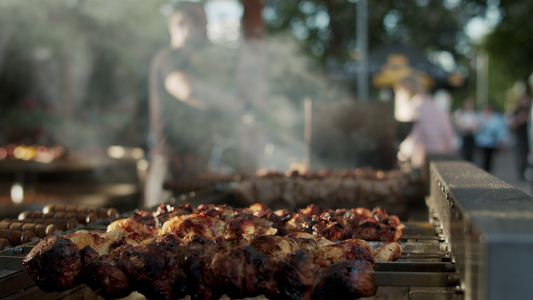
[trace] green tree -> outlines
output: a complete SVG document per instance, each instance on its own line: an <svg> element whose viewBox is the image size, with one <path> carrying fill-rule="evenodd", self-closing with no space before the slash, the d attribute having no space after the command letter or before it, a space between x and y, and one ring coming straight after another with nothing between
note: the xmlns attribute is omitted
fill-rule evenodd
<svg viewBox="0 0 533 300"><path fill-rule="evenodd" d="M464 46L468 41L463 29L466 23L474 16L483 15L485 11L485 5L483 1L433 1L423 0L411 1L384 0L382 1L368 1L368 16L369 46L372 50L390 42L397 41L407 43L427 53L434 51L449 51L459 63L464 60L467 50ZM351 59L350 52L355 48L356 30L356 1L323 0L313 1L304 0L294 1L272 0L267 2L265 14L267 23L267 29L272 33L288 31L301 40L306 51L324 64L328 58L344 61Z"/></svg>
<svg viewBox="0 0 533 300"><path fill-rule="evenodd" d="M530 40L533 35L533 28L527 25L531 20L531 12L533 9L533 2L527 1L513 1L512 3L507 1L502 1L499 6L502 17L501 21L486 38L482 46L493 59L504 62L500 67L515 79L525 80L533 71L533 45L531 45Z"/></svg>
<svg viewBox="0 0 533 300"><path fill-rule="evenodd" d="M527 1L501 1L498 8L501 16L501 20L497 26L486 36L480 46L490 57L489 92L493 101L498 103L501 108L505 103L508 109L512 109L518 95L512 92L513 85L517 82L527 82L529 77L533 72L533 46L529 41L533 33L533 28L529 27L531 16L530 12L533 8L533 2ZM531 94L531 87L527 86Z"/></svg>
<svg viewBox="0 0 533 300"><path fill-rule="evenodd" d="M146 105L147 99L146 85L150 60L155 51L168 43L166 20L160 10L167 1L144 1L140 0L118 1L89 0L85 1L65 1L45 0L36 2L5 0L0 3L0 87L3 92L0 96L0 120L4 120L11 110L17 110L22 99L30 97L63 122L61 129L72 133L58 132L47 141L77 145L81 142L98 145L113 142L142 143L143 133L133 137L130 133L142 130L145 117L139 109ZM4 129L15 124L4 124Z"/></svg>

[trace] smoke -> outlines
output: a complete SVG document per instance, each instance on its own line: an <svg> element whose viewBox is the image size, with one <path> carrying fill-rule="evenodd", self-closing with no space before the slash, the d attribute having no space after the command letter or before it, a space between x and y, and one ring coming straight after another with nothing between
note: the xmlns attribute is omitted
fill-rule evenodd
<svg viewBox="0 0 533 300"><path fill-rule="evenodd" d="M34 126L45 128L44 137L27 136L22 140L12 133L18 131L9 124L1 124L5 129L0 137L2 143L17 142L59 144L70 150L105 147L116 144L147 148L146 142L149 130L149 104L148 86L150 61L158 50L168 45L169 37L164 13L169 7L167 1L147 1L141 0L119 1L96 0L88 1L68 1L45 0L34 2L10 0L0 2L0 87L4 92L0 97L0 116L3 120L24 98L31 97L36 100L41 111L56 121ZM263 167L283 169L302 161L305 150L304 137L304 99L311 98L313 103L313 144L312 161L316 166L325 167L331 166L324 157L336 155L340 152L351 155L347 139L370 140L369 133L358 131L358 127L373 120L350 123L350 115L362 119L363 106L355 104L344 84L330 80L327 75L317 68L312 69L313 63L302 53L299 42L287 32L268 37L260 43L264 57L259 68L252 67L240 75L253 82L239 83L238 66L226 65L238 63L229 52L239 53L241 49L238 18L242 12L238 1L211 1L207 14L214 21L209 24L209 36L217 46L226 50L212 55L208 61L212 69L232 70L236 76L228 73L218 75L223 89L239 97L259 98L263 105L254 105L254 123L264 131L263 144L251 149L264 158ZM217 143L237 147L239 135L228 139L218 137ZM346 112L346 123L338 124L338 110ZM364 161L358 162L350 157L351 166L364 165ZM210 121L206 119L194 123L199 126ZM226 5L238 10L221 10ZM258 84L253 78L266 81ZM348 122L352 127L343 131ZM265 73L252 74L253 70ZM236 117L234 122L243 122ZM206 77L213 74L199 74Z"/></svg>
<svg viewBox="0 0 533 300"><path fill-rule="evenodd" d="M143 1L113 1L45 1L36 2L16 1L1 1L0 6L0 85L3 92L0 96L0 114L4 120L19 110L22 99L31 98L37 103L34 109L43 117L31 124L26 124L24 132L18 124L2 124L3 129L0 139L2 143L22 143L61 144L70 149L78 149L86 147L102 147L119 142L130 145L138 144L143 139L133 135L142 126L136 123L146 121L139 113L140 109L146 110L146 92L147 72L150 55L167 40L164 24L154 4ZM39 136L34 136L33 131L44 132Z"/></svg>

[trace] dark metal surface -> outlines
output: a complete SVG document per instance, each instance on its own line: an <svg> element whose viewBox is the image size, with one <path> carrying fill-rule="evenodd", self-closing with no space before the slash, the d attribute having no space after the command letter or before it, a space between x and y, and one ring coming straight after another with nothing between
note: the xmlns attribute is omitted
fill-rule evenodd
<svg viewBox="0 0 533 300"><path fill-rule="evenodd" d="M30 252L33 246L32 245L24 244L26 245L10 248L0 251L0 271L11 270L24 270L24 267L22 265L22 260L26 254Z"/></svg>
<svg viewBox="0 0 533 300"><path fill-rule="evenodd" d="M533 198L470 163L461 161L449 161L447 162L432 162L430 166L431 173L430 180L431 193L427 200L430 213L438 219L437 223L442 229L449 242L451 252L464 287L466 299L530 299L533 294L533 286L530 275L533 262Z"/></svg>
<svg viewBox="0 0 533 300"><path fill-rule="evenodd" d="M103 300L104 298L99 296L86 285L81 285L67 291L61 292L55 292L49 293L45 292L34 285L19 290L15 293L6 298L2 298L3 300L20 299L28 299L51 300L63 299L74 300ZM131 299L131 300L138 299L143 299L139 298L128 297L128 298L122 300ZM27 273L23 272L20 272L20 277Z"/></svg>
<svg viewBox="0 0 533 300"><path fill-rule="evenodd" d="M455 273L447 272L375 272L375 276L378 286L414 286L439 287L456 286L459 282L459 280Z"/></svg>
<svg viewBox="0 0 533 300"><path fill-rule="evenodd" d="M455 288L446 288L424 287L417 288L410 288L408 299L411 300L459 300L463 299L463 292Z"/></svg>
<svg viewBox="0 0 533 300"><path fill-rule="evenodd" d="M34 283L27 272L23 271L11 271L6 274L2 276L1 283L2 283L0 291L0 299L4 299L9 296L16 294L24 290L35 286Z"/></svg>

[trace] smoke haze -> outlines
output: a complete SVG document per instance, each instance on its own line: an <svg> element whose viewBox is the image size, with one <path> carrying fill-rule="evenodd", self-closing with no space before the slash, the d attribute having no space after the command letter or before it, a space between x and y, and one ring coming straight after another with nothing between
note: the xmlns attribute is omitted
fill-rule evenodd
<svg viewBox="0 0 533 300"><path fill-rule="evenodd" d="M165 1L50 0L30 1L5 0L0 3L0 89L1 143L60 144L71 150L104 147L117 144L126 146L147 148L149 135L148 84L150 61L158 50L168 46L169 37L166 19L172 3ZM353 143L346 143L347 139L363 141L369 150L359 144L360 151L370 151L377 147L371 133L359 129L376 120L364 118L363 106L356 105L347 88L329 78L300 51L298 41L288 33L279 33L274 36L267 36L262 43L264 59L264 74L240 74L249 80L258 79L265 82L241 84L239 95L261 96L263 105L255 121L266 131L264 167L284 169L302 161L304 153L304 98L313 100L313 153L312 161L318 167L338 166L341 162L330 164L324 156L336 156L340 160L349 161L352 167L363 166L368 162L351 152ZM208 25L210 38L221 48L239 53L242 37L239 30L240 1L213 1L208 6L208 15L213 22ZM222 69L232 69L224 64L233 62L222 57L212 56L212 65L220 65ZM339 125L338 110L344 110L346 122ZM20 116L32 114L32 119L27 121ZM226 80L232 74L223 74L220 78ZM353 117L358 118L359 122L349 122Z"/></svg>

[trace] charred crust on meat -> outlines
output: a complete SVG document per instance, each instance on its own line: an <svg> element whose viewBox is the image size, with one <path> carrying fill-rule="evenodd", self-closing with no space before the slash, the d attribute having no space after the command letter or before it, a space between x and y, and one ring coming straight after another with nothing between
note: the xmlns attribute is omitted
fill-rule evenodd
<svg viewBox="0 0 533 300"><path fill-rule="evenodd" d="M330 266L321 270L317 284L312 299L315 300L338 299L351 299L363 297L367 297L375 295L377 291L377 286L373 274L373 270L367 261L345 261L333 264ZM361 281L365 283L360 285Z"/></svg>
<svg viewBox="0 0 533 300"><path fill-rule="evenodd" d="M80 252L76 244L70 240L61 236L52 236L45 239L33 248L27 256L23 259L22 263L35 282L42 290L47 292L67 290L77 285L82 263L81 264Z"/></svg>
<svg viewBox="0 0 533 300"><path fill-rule="evenodd" d="M23 261L31 277L48 291L62 291L84 283L104 298L122 298L135 290L150 299L178 299L190 295L191 299L214 300L225 294L232 298L246 298L263 294L270 299L325 299L365 297L376 293L373 266L376 261L392 261L399 258L402 248L396 243L389 243L374 251L366 241L360 239L391 241L399 238L404 227L396 216L388 216L384 210L371 210L359 208L334 210L314 205L301 209L273 211L264 205L255 204L247 208L237 209L223 205L206 205L195 209L191 206L176 207L168 205L160 206L155 213L139 211L131 218L117 220L110 225L106 233L80 231L64 236L54 236L42 240Z"/></svg>
<svg viewBox="0 0 533 300"><path fill-rule="evenodd" d="M382 228L381 224L376 222L365 222L363 223L356 228L360 229L369 228L374 228L378 230L381 230Z"/></svg>

